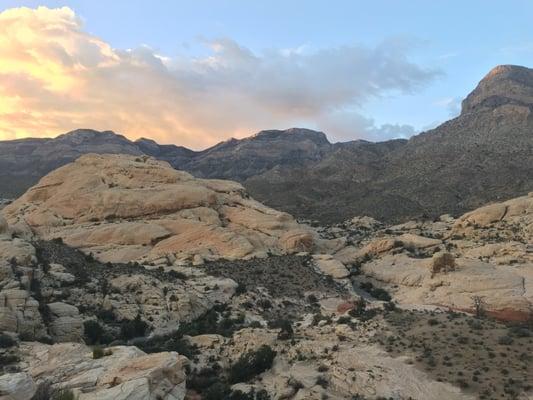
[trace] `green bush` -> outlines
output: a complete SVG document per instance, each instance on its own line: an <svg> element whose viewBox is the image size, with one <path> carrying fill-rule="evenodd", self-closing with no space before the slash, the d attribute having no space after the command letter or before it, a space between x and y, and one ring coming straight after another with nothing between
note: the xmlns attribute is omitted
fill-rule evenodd
<svg viewBox="0 0 533 400"><path fill-rule="evenodd" d="M104 330L100 324L96 321L92 320L84 321L84 331L87 344L92 345L97 343L101 343L101 339L104 333Z"/></svg>
<svg viewBox="0 0 533 400"><path fill-rule="evenodd" d="M279 333L278 334L278 339L281 340L286 340L290 339L294 336L294 332L290 321L286 319L278 319L270 324L272 328L277 329L281 329Z"/></svg>
<svg viewBox="0 0 533 400"><path fill-rule="evenodd" d="M31 400L76 400L77 398L72 390L66 389L53 389L49 382L44 382L38 386L36 391Z"/></svg>
<svg viewBox="0 0 533 400"><path fill-rule="evenodd" d="M212 385L206 390L202 394L202 400L226 400L228 395L230 392L230 387L226 384L221 382L217 382Z"/></svg>
<svg viewBox="0 0 533 400"><path fill-rule="evenodd" d="M8 348L12 347L16 345L16 340L11 337L11 336L4 334L0 334L0 348Z"/></svg>
<svg viewBox="0 0 533 400"><path fill-rule="evenodd" d="M379 288L375 288L371 290L370 293L373 297L379 300L389 302L391 299L391 297L387 291L383 289Z"/></svg>
<svg viewBox="0 0 533 400"><path fill-rule="evenodd" d="M128 340L132 339L136 337L141 337L145 336L148 329L148 324L140 318L138 314L134 320L126 320L122 322L121 327L121 335L123 339Z"/></svg>
<svg viewBox="0 0 533 400"><path fill-rule="evenodd" d="M98 347L97 347L93 349L93 359L99 359L103 357L104 357L104 350L102 348Z"/></svg>
<svg viewBox="0 0 533 400"><path fill-rule="evenodd" d="M52 399L53 400L76 400L77 398L71 390L63 389L58 391L57 391L53 394Z"/></svg>
<svg viewBox="0 0 533 400"><path fill-rule="evenodd" d="M255 351L250 351L241 356L237 362L230 367L229 379L231 383L245 382L271 368L274 359L277 353L267 345L263 345Z"/></svg>

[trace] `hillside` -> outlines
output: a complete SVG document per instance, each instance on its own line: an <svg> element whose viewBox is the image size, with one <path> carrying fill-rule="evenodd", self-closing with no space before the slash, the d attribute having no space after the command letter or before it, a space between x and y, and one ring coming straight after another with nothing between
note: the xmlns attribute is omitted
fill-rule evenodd
<svg viewBox="0 0 533 400"><path fill-rule="evenodd" d="M257 200L301 218L315 219L325 223L338 222L356 215L369 215L383 221L395 222L423 216L434 217L446 213L458 215L488 202L507 199L533 190L533 120L531 113L533 106L533 69L515 66L499 66L490 71L464 101L461 115L435 128L406 140L393 140L376 143L359 140L342 143L330 143L324 133L300 128L264 131L245 139L230 139L203 151L193 151L176 145L160 145L149 139L140 139L134 142L108 131L77 130L52 139L24 139L0 142L0 198L16 198L41 177L55 168L70 162L85 153L120 153L134 155L148 155L168 162L175 168L187 171L200 178L219 178L240 181Z"/></svg>

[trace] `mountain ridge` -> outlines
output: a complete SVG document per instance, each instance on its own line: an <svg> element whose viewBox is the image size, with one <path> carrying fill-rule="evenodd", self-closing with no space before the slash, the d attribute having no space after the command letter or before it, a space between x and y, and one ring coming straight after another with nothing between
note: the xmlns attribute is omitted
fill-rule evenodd
<svg viewBox="0 0 533 400"><path fill-rule="evenodd" d="M285 130L264 130L244 139L229 139L204 150L196 151L172 144L162 145L144 137L133 141L111 131L77 130L61 135L54 139L24 139L0 142L0 193L0 197L16 197L48 172L75 159L85 153L120 153L134 155L147 155L169 162L174 168L184 170L198 177L237 180L258 200L299 217L317 219L323 222L338 222L354 215L369 215L385 221L399 221L423 216L434 217L444 213L460 214L488 202L510 198L533 190L533 113L533 70L525 67L504 65L493 68L464 100L461 114L433 129L406 139L395 139L381 142L355 141L331 143L324 133L302 128L292 128Z"/></svg>

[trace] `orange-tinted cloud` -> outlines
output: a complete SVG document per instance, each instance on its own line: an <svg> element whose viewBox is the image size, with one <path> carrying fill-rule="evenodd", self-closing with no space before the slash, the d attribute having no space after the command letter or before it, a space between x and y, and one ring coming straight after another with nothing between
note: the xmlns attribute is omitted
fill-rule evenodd
<svg viewBox="0 0 533 400"><path fill-rule="evenodd" d="M346 125L331 120L347 107L355 107L371 97L393 91L408 92L433 79L435 74L408 61L405 47L399 42L387 42L373 49L354 46L308 51L304 49L272 51L259 55L229 39L210 42L211 54L203 58L161 57L147 47L125 50L115 49L103 40L87 33L75 13L70 8L51 9L40 7L36 9L22 8L10 9L0 13L0 139L53 136L77 128L111 129L133 139L144 136L166 143L175 143L195 148L201 148L232 136L241 137L261 129L280 128L296 125L305 125L317 128ZM364 136L367 125L353 126L353 137ZM347 137L347 132L338 132L338 137Z"/></svg>

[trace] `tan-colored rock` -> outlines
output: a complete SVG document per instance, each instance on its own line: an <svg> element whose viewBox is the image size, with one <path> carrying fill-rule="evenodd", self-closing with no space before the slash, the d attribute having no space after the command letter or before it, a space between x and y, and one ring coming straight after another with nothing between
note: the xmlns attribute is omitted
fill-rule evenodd
<svg viewBox="0 0 533 400"><path fill-rule="evenodd" d="M37 337L41 336L46 332L44 326L42 318L39 311L39 303L31 296L29 292L23 289L16 288L0 290L0 330L21 334L25 334L29 337Z"/></svg>
<svg viewBox="0 0 533 400"><path fill-rule="evenodd" d="M83 322L78 310L75 306L59 302L47 304L50 315L50 319L51 319L49 328L50 334L55 341L60 342L78 342L83 341Z"/></svg>
<svg viewBox="0 0 533 400"><path fill-rule="evenodd" d="M0 262L9 262L14 261L17 265L21 265L25 266L30 264L36 260L35 255L35 248L31 244L26 241L22 239L16 238L4 237L0 236Z"/></svg>
<svg viewBox="0 0 533 400"><path fill-rule="evenodd" d="M385 285L391 292L396 300L403 304L422 305L438 305L463 310L473 310L472 296L482 296L486 302L487 310L492 312L496 315L509 313L512 309L517 316L527 313L533 301L533 279L533 269L529 266L524 265L514 266L501 266L470 259L455 259L456 269L453 273L432 275L430 267L434 259L413 259L404 254L397 254L383 257L364 264L362 268L363 272Z"/></svg>
<svg viewBox="0 0 533 400"><path fill-rule="evenodd" d="M9 373L0 376L0 400L27 400L32 398L36 390L36 386L29 374L24 372L17 373Z"/></svg>
<svg viewBox="0 0 533 400"><path fill-rule="evenodd" d="M48 381L56 387L68 388L74 392L79 400L116 400L149 399L182 400L185 395L185 368L188 363L186 358L174 352L161 352L147 355L135 347L120 346L109 348L110 355L94 360L91 349L82 344L70 343L51 345L29 342L21 344L21 353L23 360L24 372L32 377L34 383Z"/></svg>
<svg viewBox="0 0 533 400"><path fill-rule="evenodd" d="M45 239L60 237L68 244L89 253L104 261L133 261L150 262L166 260L168 255L177 263L191 262L196 255L203 260L230 259L243 259L312 250L315 246L315 233L309 228L299 224L288 214L271 209L247 197L244 188L238 183L226 181L196 179L187 173L175 170L164 162L123 155L100 155L88 154L50 173L20 198L2 210L9 223L18 226L27 225L38 235Z"/></svg>
<svg viewBox="0 0 533 400"><path fill-rule="evenodd" d="M388 251L392 249L400 243L396 239L388 238L383 239L377 239L372 241L362 248L359 254L363 256L366 255L373 255L383 253Z"/></svg>
<svg viewBox="0 0 533 400"><path fill-rule="evenodd" d="M407 233L402 235L397 238L402 243L404 247L410 247L414 248L421 249L429 247L437 246L442 243L442 240L430 238L408 233Z"/></svg>
<svg viewBox="0 0 533 400"><path fill-rule="evenodd" d="M533 237L533 196L528 195L516 198L500 203L488 205L467 213L457 219L454 228L455 232L470 235L479 231L483 231L493 225L497 230L501 224L506 224L508 229L514 225L514 233L521 233L526 240L531 241Z"/></svg>
<svg viewBox="0 0 533 400"><path fill-rule="evenodd" d="M315 263L318 268L323 274L328 275L336 279L341 279L345 278L349 276L349 272L345 266L341 262L334 258L330 255L325 255L321 254L319 255L314 255L313 258Z"/></svg>

